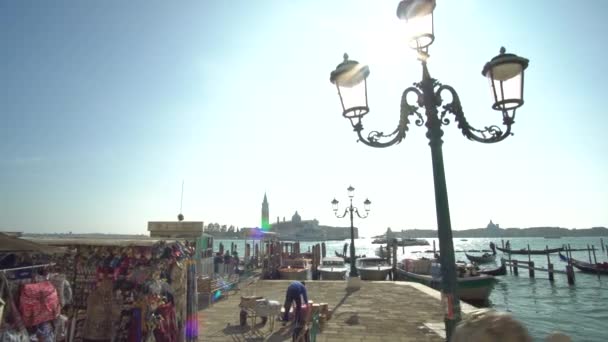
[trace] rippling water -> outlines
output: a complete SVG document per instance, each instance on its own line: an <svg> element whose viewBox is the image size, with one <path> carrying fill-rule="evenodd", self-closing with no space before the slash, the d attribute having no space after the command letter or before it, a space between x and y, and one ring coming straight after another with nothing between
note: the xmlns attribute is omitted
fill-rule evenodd
<svg viewBox="0 0 608 342"><path fill-rule="evenodd" d="M499 310L511 312L515 317L525 322L532 335L539 340L554 331L561 331L569 335L575 341L608 341L608 333L606 329L608 320L608 276L598 276L575 271L576 281L574 286L569 286L565 274L555 274L555 281L551 283L546 272L536 271L535 278L529 278L527 269L520 269L519 276L509 274L496 278L499 280L490 297L490 306ZM563 244L570 244L572 248L586 248L587 244L600 246L600 237L548 239L540 238L509 238L513 249L525 248L529 243L531 249L544 249L547 244L549 248L559 247ZM488 249L489 242L493 241L501 247L500 239L470 238L465 242L456 237L454 244L455 251ZM418 258L424 255L431 256L420 252L432 249L433 240L439 245L437 239L427 239L431 246L418 246L398 248L398 259L406 257ZM372 239L357 239L355 243L357 254L373 255L378 246L371 243ZM328 255L333 255L335 250L341 252L345 241L326 241ZM222 241L228 249L231 242L235 242L241 255L245 244L244 240L217 240L215 248ZM537 267L547 267L547 257L544 255L531 256ZM556 270L565 270L565 263L560 261L557 254L549 256ZM588 261L588 252L573 252L573 258ZM607 254L600 249L595 252L598 261L608 261ZM301 242L301 250L304 251L318 242ZM456 260L466 260L464 253L456 252ZM512 256L519 260L528 260L528 255ZM503 255L499 251L497 260ZM603 241L608 244L608 237Z"/></svg>

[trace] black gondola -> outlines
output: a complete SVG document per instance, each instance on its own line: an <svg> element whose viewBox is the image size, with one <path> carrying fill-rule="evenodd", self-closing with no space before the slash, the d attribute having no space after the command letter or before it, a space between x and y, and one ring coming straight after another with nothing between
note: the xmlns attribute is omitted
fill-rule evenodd
<svg viewBox="0 0 608 342"><path fill-rule="evenodd" d="M465 256L472 262L479 263L479 264L486 263L490 263L495 261L495 259L496 255L494 254L485 253L481 256L477 256L471 255L465 252Z"/></svg>
<svg viewBox="0 0 608 342"><path fill-rule="evenodd" d="M515 250L497 247L496 248L496 249L504 253L511 254L526 255L530 254L531 255L543 255L563 251L563 247L557 248L538 250L531 250L525 249Z"/></svg>
<svg viewBox="0 0 608 342"><path fill-rule="evenodd" d="M608 262L599 263L595 264L585 262L571 258L570 260L573 266L581 271L586 273L601 274L608 274ZM559 256L562 261L568 262L569 258L559 253Z"/></svg>
<svg viewBox="0 0 608 342"><path fill-rule="evenodd" d="M480 269L478 272L483 274L495 276L499 276L506 275L507 271L506 270L506 266L507 265L503 264L502 265L496 268L488 269Z"/></svg>

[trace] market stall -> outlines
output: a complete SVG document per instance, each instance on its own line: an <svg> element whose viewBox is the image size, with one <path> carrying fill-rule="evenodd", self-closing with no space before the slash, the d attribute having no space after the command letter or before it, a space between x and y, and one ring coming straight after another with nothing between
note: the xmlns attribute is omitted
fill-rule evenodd
<svg viewBox="0 0 608 342"><path fill-rule="evenodd" d="M55 324L51 324L50 330L58 341L192 341L197 339L196 294L196 265L193 258L195 248L187 242L146 239L128 240L100 239L64 239L52 240L36 241L53 246L62 246L68 249L67 255L53 255L50 259L55 276L68 283L70 292L69 300L61 299L62 288L55 287L58 300L56 305L52 295L46 296L51 292L43 279L27 280L38 288L36 294L45 316L25 325L25 330L30 332L53 319L64 315L65 334L58 336ZM29 284L17 283L7 278L12 287L20 288L19 295L23 296L23 287ZM15 310L5 325L14 321L14 313L23 314L22 310ZM14 302L21 302L23 298L14 298Z"/></svg>
<svg viewBox="0 0 608 342"><path fill-rule="evenodd" d="M61 329L67 319L61 310L63 302L70 300L71 290L68 284L64 282L65 276L56 269L56 263L51 260L60 260L65 253L65 249L42 245L29 241L0 233L0 341L30 341L34 338L40 341L54 341L64 336L65 331Z"/></svg>

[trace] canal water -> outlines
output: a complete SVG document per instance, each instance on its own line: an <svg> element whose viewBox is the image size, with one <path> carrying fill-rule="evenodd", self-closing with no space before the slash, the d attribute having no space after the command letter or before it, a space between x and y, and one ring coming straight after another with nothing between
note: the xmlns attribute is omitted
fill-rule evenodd
<svg viewBox="0 0 608 342"><path fill-rule="evenodd" d="M536 340L541 340L552 331L560 331L566 333L576 341L608 341L608 332L606 322L608 322L608 277L582 273L576 269L575 285L569 286L565 274L555 274L555 281L551 283L546 272L536 271L535 278L529 278L527 269L519 269L519 277L509 273L505 276L497 277L498 281L490 297L490 307L509 312L525 323L529 330ZM512 249L526 248L529 243L531 249L539 249L561 247L562 244L569 244L573 248L586 248L588 244L596 246L596 256L598 261L608 261L607 252L600 249L600 237L569 237L558 239L530 238L509 238ZM489 249L489 244L492 240L497 246L501 246L500 238L467 238L465 242L458 238L454 238L456 260L467 261L462 250L478 250ZM439 250L438 240L428 238L430 245L398 248L398 260L408 258L430 257L433 253L423 253L432 249L433 240ZM356 255L373 256L379 245L373 244L371 238L355 239ZM344 243L351 240L326 241L327 255L334 255L334 251L342 252ZM230 248L230 242L235 243L241 256L244 250L245 240L216 240L215 249L221 241L226 248ZM532 255L531 259L537 267L547 267L547 255ZM556 270L565 270L566 263L561 261L557 253L549 255ZM573 258L585 261L590 261L587 251L572 252ZM318 242L301 242L301 250L305 251ZM513 255L512 258L527 261L528 255ZM502 254L498 251L496 267ZM608 236L603 242L608 245ZM487 267L495 266L489 263Z"/></svg>

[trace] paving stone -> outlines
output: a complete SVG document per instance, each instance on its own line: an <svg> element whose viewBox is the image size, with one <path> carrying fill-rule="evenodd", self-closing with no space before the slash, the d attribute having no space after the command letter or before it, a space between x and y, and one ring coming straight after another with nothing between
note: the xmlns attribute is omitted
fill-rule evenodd
<svg viewBox="0 0 608 342"><path fill-rule="evenodd" d="M444 341L441 337L429 329L419 329L426 324L443 322L443 312L438 298L428 291L419 289L421 285L402 282L362 282L362 287L356 292L346 292L345 282L306 281L308 297L316 303L328 303L332 316L317 337L317 341L337 342L358 341ZM270 331L268 324L262 327L260 318L254 330L250 328L251 319L244 328L239 325L239 304L241 295L259 295L272 300L284 301L286 288L291 281L271 280L260 280L254 284L241 287L240 293L232 294L199 311L199 341L291 341L291 324L284 327L279 320L275 320L274 331Z"/></svg>

